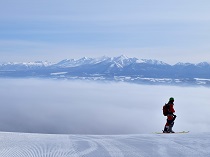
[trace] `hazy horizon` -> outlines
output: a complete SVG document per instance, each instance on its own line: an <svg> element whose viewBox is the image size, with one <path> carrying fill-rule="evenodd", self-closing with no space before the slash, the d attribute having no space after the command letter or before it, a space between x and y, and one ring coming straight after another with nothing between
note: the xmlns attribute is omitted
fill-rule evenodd
<svg viewBox="0 0 210 157"><path fill-rule="evenodd" d="M168 61L168 63L166 60L166 62L162 60L160 60L153 58L141 58L133 56L133 57L127 55L121 54L122 55L110 56L104 55L96 57L91 57L83 56L79 58L75 57L77 58L70 57L66 58L62 58L62 59L56 61L50 60L32 60L34 59L30 60L24 61L24 58L22 61L20 60L3 61L0 61L0 64L4 64L13 62L16 63L24 63L37 62L41 61L42 62L46 62L54 64L61 62L61 61L70 59L79 60L86 57L87 58L99 59L104 57L108 57L111 58L124 56L130 58L136 58L140 60L142 59L151 60L156 60L161 61L170 65L174 65L178 63L189 63L196 64L200 63L205 62L209 63L210 65L210 61L208 62L205 59L200 61L201 62L191 62L186 60L185 62L181 62L181 61L174 62L172 63Z"/></svg>

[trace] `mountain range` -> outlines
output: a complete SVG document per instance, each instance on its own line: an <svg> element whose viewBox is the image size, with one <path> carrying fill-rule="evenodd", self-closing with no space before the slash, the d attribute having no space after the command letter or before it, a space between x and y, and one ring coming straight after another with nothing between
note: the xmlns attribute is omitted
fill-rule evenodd
<svg viewBox="0 0 210 157"><path fill-rule="evenodd" d="M25 78L32 77L44 78L65 79L78 79L87 80L110 81L116 81L148 84L152 84L189 85L199 85L210 86L210 64L206 62L202 62L197 64L187 63L179 63L172 65L163 62L158 60L146 59L130 58L123 55L116 57L108 57L104 56L99 58L90 58L84 57L80 59L66 59L61 61L57 63L51 63L46 61L26 62L12 62L0 64L0 77Z"/></svg>

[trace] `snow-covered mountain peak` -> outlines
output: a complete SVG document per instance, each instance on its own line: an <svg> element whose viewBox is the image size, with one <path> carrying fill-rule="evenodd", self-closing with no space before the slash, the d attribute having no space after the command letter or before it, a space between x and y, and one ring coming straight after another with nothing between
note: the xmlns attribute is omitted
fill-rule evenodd
<svg viewBox="0 0 210 157"><path fill-rule="evenodd" d="M85 61L83 62L92 60L94 59L88 57L84 57L78 60L81 61Z"/></svg>
<svg viewBox="0 0 210 157"><path fill-rule="evenodd" d="M107 63L111 61L112 59L111 58L106 56L102 56L102 57L95 58L94 60L94 64L96 64L102 62L107 62Z"/></svg>
<svg viewBox="0 0 210 157"><path fill-rule="evenodd" d="M191 63L187 63L178 62L178 63L174 65L176 66L186 66L195 65Z"/></svg>
<svg viewBox="0 0 210 157"><path fill-rule="evenodd" d="M120 55L122 56L114 57L114 59L119 60L128 60L130 58L124 55Z"/></svg>
<svg viewBox="0 0 210 157"><path fill-rule="evenodd" d="M48 66L52 64L52 63L45 61L36 61L35 62L31 62L23 63L25 65L40 66Z"/></svg>
<svg viewBox="0 0 210 157"><path fill-rule="evenodd" d="M112 58L105 56L100 57L96 58L82 57L84 58L76 59L65 59L61 61L56 64L55 65L55 66L64 67L75 67L85 65L91 65L103 62L106 63L111 63L112 67L122 68L131 64L142 63L158 65L167 65L167 64L161 61L156 60L146 59L130 58L124 55L120 55L122 56L112 57ZM38 65L42 65L47 66L48 64L49 63L44 63L39 61L37 62L22 63L22 64L26 65L33 65L37 64ZM16 63L10 63L13 64L18 64ZM113 66L114 65L116 66Z"/></svg>
<svg viewBox="0 0 210 157"><path fill-rule="evenodd" d="M202 67L203 66L210 66L210 63L206 62L201 62L195 65Z"/></svg>
<svg viewBox="0 0 210 157"><path fill-rule="evenodd" d="M169 65L166 63L158 60L152 59L141 59L142 63L152 64L157 65Z"/></svg>
<svg viewBox="0 0 210 157"><path fill-rule="evenodd" d="M3 65L18 66L28 66L26 67L33 66L49 66L53 64L47 61L36 61L34 62L10 62L2 64Z"/></svg>
<svg viewBox="0 0 210 157"><path fill-rule="evenodd" d="M65 67L71 67L75 65L75 61L77 60L71 59L65 59L61 61L56 64L56 66Z"/></svg>
<svg viewBox="0 0 210 157"><path fill-rule="evenodd" d="M121 67L121 68L130 64L135 63L137 63L135 62L139 59L135 58L128 58L128 57L124 55L120 55L122 56L115 57L111 59L117 66L117 67Z"/></svg>
<svg viewBox="0 0 210 157"><path fill-rule="evenodd" d="M84 57L76 61L77 63L81 65L86 64L93 64L95 61L95 59L93 58Z"/></svg>

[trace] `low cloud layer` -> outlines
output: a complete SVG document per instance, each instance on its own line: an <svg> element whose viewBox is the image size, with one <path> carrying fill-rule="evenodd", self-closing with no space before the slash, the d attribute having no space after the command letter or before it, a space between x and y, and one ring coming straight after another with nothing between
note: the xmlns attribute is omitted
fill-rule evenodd
<svg viewBox="0 0 210 157"><path fill-rule="evenodd" d="M202 87L185 87L163 86L154 86L119 83L100 83L73 81L61 81L30 79L1 79L0 90L0 127L1 131L35 132L36 133L54 133L77 134L125 134L150 133L163 130L165 122L165 118L162 114L162 106L167 102L169 97L173 96L175 99L175 107L177 118L174 127L175 131L189 130L193 132L205 132L210 130L210 120L207 118L210 108L208 100L210 89Z"/></svg>

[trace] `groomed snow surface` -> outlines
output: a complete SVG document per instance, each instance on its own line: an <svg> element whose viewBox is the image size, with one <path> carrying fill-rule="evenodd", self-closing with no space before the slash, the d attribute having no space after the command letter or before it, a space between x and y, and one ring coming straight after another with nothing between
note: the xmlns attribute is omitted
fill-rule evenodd
<svg viewBox="0 0 210 157"><path fill-rule="evenodd" d="M171 134L152 134L124 135L78 135L40 134L18 133L12 133L0 132L0 156L3 157L210 157L210 133L203 133Z"/></svg>

